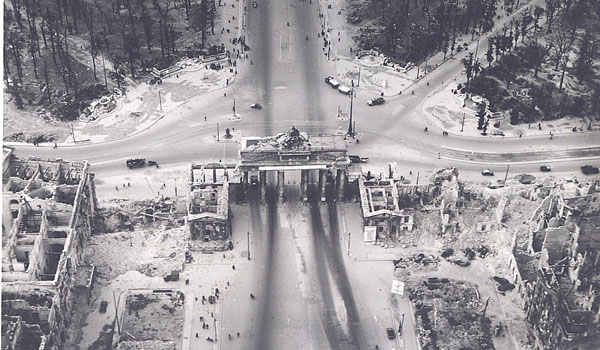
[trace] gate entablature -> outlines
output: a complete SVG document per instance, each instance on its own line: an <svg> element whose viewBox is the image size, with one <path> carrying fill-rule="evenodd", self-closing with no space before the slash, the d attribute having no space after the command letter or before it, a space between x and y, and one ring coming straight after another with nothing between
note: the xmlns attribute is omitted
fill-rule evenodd
<svg viewBox="0 0 600 350"><path fill-rule="evenodd" d="M286 133L281 133L274 136L260 137L243 137L240 142L240 160L238 166L244 184L261 184L261 192L266 186L266 171L277 171L278 185L281 197L283 194L284 171L301 171L301 190L303 199L306 199L306 190L309 179L309 170L319 170L319 182L323 199L325 191L325 177L328 172L335 176L338 187L338 195L342 198L347 176L347 172L350 161L347 155L347 147L343 135L319 135L310 137L305 133L293 127Z"/></svg>

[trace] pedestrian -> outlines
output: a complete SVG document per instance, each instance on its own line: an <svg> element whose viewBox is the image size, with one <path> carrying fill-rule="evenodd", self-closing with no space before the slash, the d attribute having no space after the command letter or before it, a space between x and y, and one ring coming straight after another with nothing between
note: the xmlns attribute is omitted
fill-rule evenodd
<svg viewBox="0 0 600 350"><path fill-rule="evenodd" d="M219 294L220 293L218 288L215 289L216 294Z"/></svg>
<svg viewBox="0 0 600 350"><path fill-rule="evenodd" d="M202 305L205 305L205 300L202 300Z"/></svg>
<svg viewBox="0 0 600 350"><path fill-rule="evenodd" d="M240 332L237 332L237 336L239 339L240 335Z"/></svg>
<svg viewBox="0 0 600 350"><path fill-rule="evenodd" d="M119 189L118 185L115 185L116 192L117 191L119 191Z"/></svg>
<svg viewBox="0 0 600 350"><path fill-rule="evenodd" d="M177 73L176 77L179 78L179 75Z"/></svg>
<svg viewBox="0 0 600 350"><path fill-rule="evenodd" d="M197 334L196 332L196 338L200 337L199 336L198 332Z"/></svg>
<svg viewBox="0 0 600 350"><path fill-rule="evenodd" d="M56 150L57 146L57 142L54 142L54 147Z"/></svg>
<svg viewBox="0 0 600 350"><path fill-rule="evenodd" d="M226 97L226 93L224 93L224 97Z"/></svg>
<svg viewBox="0 0 600 350"><path fill-rule="evenodd" d="M212 312L211 312L211 317L215 318L214 317L214 313Z"/></svg>
<svg viewBox="0 0 600 350"><path fill-rule="evenodd" d="M198 301L198 297L195 297L195 301Z"/></svg>
<svg viewBox="0 0 600 350"><path fill-rule="evenodd" d="M127 185L123 184L123 188L127 187L125 186Z"/></svg>
<svg viewBox="0 0 600 350"><path fill-rule="evenodd" d="M230 286L230 282L228 280L227 282L227 286Z"/></svg>
<svg viewBox="0 0 600 350"><path fill-rule="evenodd" d="M207 121L207 117L205 115L204 117L204 121L206 122Z"/></svg>
<svg viewBox="0 0 600 350"><path fill-rule="evenodd" d="M127 187L131 187L130 182L128 182L127 185Z"/></svg>
<svg viewBox="0 0 600 350"><path fill-rule="evenodd" d="M228 334L229 341L230 340L232 340L232 338L231 334Z"/></svg>
<svg viewBox="0 0 600 350"><path fill-rule="evenodd" d="M235 270L235 265L232 265L232 269Z"/></svg>

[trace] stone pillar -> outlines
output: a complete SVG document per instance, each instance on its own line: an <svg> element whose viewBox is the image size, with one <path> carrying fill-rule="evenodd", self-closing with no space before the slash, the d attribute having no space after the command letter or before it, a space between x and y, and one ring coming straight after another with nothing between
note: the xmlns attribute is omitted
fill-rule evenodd
<svg viewBox="0 0 600 350"><path fill-rule="evenodd" d="M217 171L216 167L212 169L213 171L213 183L216 183L217 181L217 174L216 169Z"/></svg>
<svg viewBox="0 0 600 350"><path fill-rule="evenodd" d="M308 200L307 194L308 196L307 189L308 191L309 174L309 170L301 170L301 182L300 186L301 192L301 198L304 202Z"/></svg>
<svg viewBox="0 0 600 350"><path fill-rule="evenodd" d="M244 187L247 187L248 183L249 176L248 171L243 171L242 184L243 182Z"/></svg>
<svg viewBox="0 0 600 350"><path fill-rule="evenodd" d="M266 202L266 194L267 172L265 171L261 171L259 172L260 192L261 204L263 204L263 206Z"/></svg>
<svg viewBox="0 0 600 350"><path fill-rule="evenodd" d="M326 184L327 180L326 178L327 170L319 170L319 191L321 199L321 201L325 201L326 199Z"/></svg>
<svg viewBox="0 0 600 350"><path fill-rule="evenodd" d="M278 177L277 186L279 194L279 197L280 201L284 202L285 201L284 192L285 186L285 182L284 171L278 171L277 174Z"/></svg>
<svg viewBox="0 0 600 350"><path fill-rule="evenodd" d="M338 200L342 202L345 198L345 196L346 174L345 169L338 169L337 172L337 180Z"/></svg>

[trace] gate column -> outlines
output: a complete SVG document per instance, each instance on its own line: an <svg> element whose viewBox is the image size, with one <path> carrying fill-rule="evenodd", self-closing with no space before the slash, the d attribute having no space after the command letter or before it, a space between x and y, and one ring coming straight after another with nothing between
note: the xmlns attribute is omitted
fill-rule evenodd
<svg viewBox="0 0 600 350"><path fill-rule="evenodd" d="M346 173L345 169L338 169L337 172L337 181L338 199L339 201L343 201L345 197L344 195L345 190L346 178Z"/></svg>
<svg viewBox="0 0 600 350"><path fill-rule="evenodd" d="M309 178L309 170L301 170L301 182L300 186L301 190L301 197L303 201L307 201L308 199L307 194Z"/></svg>
<svg viewBox="0 0 600 350"><path fill-rule="evenodd" d="M267 172L265 171L261 171L259 172L260 190L260 200L263 205L266 203L266 188Z"/></svg>
<svg viewBox="0 0 600 350"><path fill-rule="evenodd" d="M285 182L284 171L278 171L277 173L278 177L277 186L278 187L279 197L280 201L284 202L285 200L284 196Z"/></svg>
<svg viewBox="0 0 600 350"><path fill-rule="evenodd" d="M326 182L327 182L326 178L327 170L319 170L319 191L321 199L321 201L325 201L326 199Z"/></svg>

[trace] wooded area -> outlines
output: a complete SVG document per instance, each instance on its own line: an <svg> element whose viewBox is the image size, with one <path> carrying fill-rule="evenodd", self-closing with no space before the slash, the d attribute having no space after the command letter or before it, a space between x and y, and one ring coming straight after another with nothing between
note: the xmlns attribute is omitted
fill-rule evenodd
<svg viewBox="0 0 600 350"><path fill-rule="evenodd" d="M103 94L105 90L115 85L120 87L126 75L135 78L153 68L164 68L184 56L201 54L203 50L209 51L208 36L214 34L217 11L217 0L150 0L11 0L4 3L4 36L5 40L3 62L5 84L17 107L22 108L26 105L47 106L55 117L64 120L72 120L78 118L80 109L85 108L89 101ZM91 60L92 66L90 72L84 61ZM79 57L82 53L88 54L89 58Z"/></svg>

